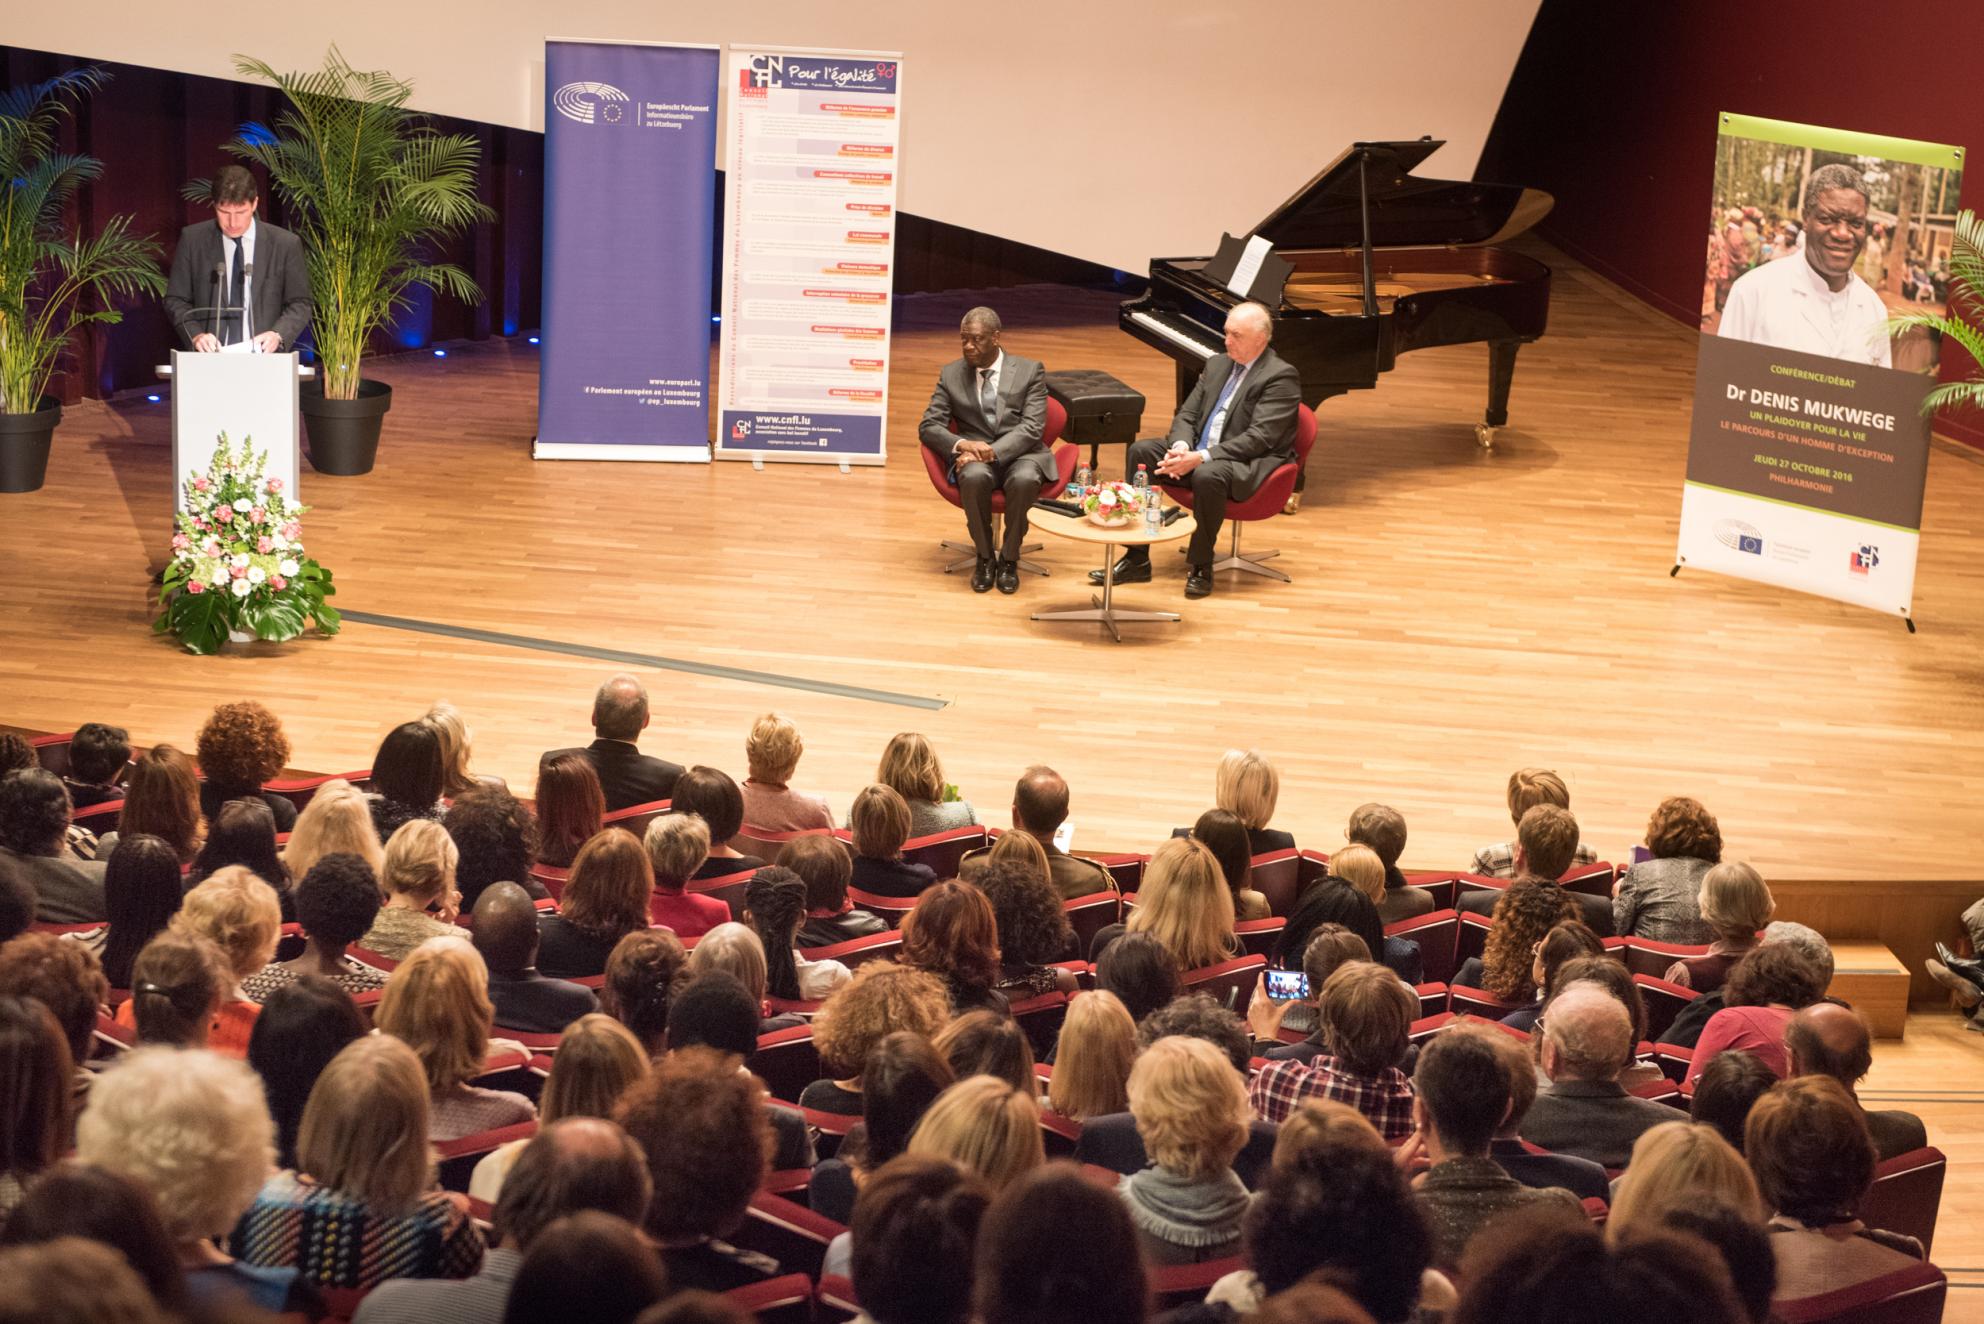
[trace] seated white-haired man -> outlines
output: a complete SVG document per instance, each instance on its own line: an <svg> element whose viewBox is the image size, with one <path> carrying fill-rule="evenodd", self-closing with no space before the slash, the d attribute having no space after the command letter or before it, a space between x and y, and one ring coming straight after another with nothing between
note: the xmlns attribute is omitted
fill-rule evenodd
<svg viewBox="0 0 1984 1324"><path fill-rule="evenodd" d="M1611 1169L1625 1166L1638 1136L1653 1126L1677 1118L1673 1108L1631 1095L1619 1083L1619 1076L1633 1054L1633 1025L1628 1009L1600 984L1579 980L1568 985L1547 1003L1537 1025L1543 1032L1542 1067L1552 1083L1540 1092L1521 1124L1520 1138L1554 1152L1585 1158Z"/></svg>

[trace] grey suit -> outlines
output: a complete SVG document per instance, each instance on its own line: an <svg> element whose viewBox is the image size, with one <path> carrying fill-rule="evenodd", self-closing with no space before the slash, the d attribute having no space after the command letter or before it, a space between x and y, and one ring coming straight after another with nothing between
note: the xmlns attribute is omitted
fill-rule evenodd
<svg viewBox="0 0 1984 1324"><path fill-rule="evenodd" d="M0 856L12 861L23 878L34 887L37 897L36 921L45 924L79 924L103 921L108 917L104 895L104 882L107 865L104 860L82 860L71 855L43 856L21 854L0 846Z"/></svg>
<svg viewBox="0 0 1984 1324"><path fill-rule="evenodd" d="M977 371L961 358L944 366L919 429L921 443L952 468L962 501L974 550L981 559L993 558L991 495L995 488L1005 491L1005 531L998 559L1016 562L1026 534L1030 507L1041 491L1059 476L1051 450L1043 441L1048 400L1042 364L1004 351L998 365L997 418L988 418L979 397ZM957 464L956 445L960 439L990 442L996 462Z"/></svg>
<svg viewBox="0 0 1984 1324"><path fill-rule="evenodd" d="M1252 364L1229 402L1219 441L1190 476L1196 526L1186 556L1192 566L1211 565L1228 501L1250 498L1280 465L1293 460L1300 394L1299 373L1268 346ZM1141 440L1129 446L1125 474L1133 478L1138 465L1144 465L1153 482L1158 480L1157 465L1174 442L1194 449L1236 365L1228 355L1218 354L1209 359L1196 386L1177 411L1166 438Z"/></svg>
<svg viewBox="0 0 1984 1324"><path fill-rule="evenodd" d="M247 282L251 333L274 332L281 338L280 350L292 350L298 337L308 328L314 307L303 246L294 234L258 218L254 222L253 271ZM210 219L184 228L175 249L164 305L185 346L191 347L195 337L212 329L213 314L197 310L223 302L222 289L214 274L229 253L216 221Z"/></svg>
<svg viewBox="0 0 1984 1324"><path fill-rule="evenodd" d="M1582 1157L1609 1169L1625 1167L1634 1143L1642 1133L1664 1122L1686 1120L1686 1114L1664 1104L1631 1095L1618 1083L1560 1079L1541 1091L1518 1129L1521 1138L1552 1152Z"/></svg>

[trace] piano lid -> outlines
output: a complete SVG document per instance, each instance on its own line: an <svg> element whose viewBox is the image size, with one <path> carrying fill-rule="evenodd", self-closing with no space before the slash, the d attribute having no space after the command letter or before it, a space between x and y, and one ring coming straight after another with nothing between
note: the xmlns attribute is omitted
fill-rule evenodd
<svg viewBox="0 0 1984 1324"><path fill-rule="evenodd" d="M1360 208L1359 162L1362 157L1370 212L1370 241L1375 248L1473 245L1500 242L1528 229L1549 212L1554 200L1548 193L1516 186L1419 178L1410 172L1445 143L1428 137L1416 141L1355 143L1250 232L1268 239L1278 250L1358 248L1365 241Z"/></svg>

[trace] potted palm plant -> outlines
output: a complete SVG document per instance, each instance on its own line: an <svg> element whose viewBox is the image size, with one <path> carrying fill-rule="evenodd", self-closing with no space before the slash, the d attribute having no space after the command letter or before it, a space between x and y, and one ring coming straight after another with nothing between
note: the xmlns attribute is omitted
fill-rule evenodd
<svg viewBox="0 0 1984 1324"><path fill-rule="evenodd" d="M1946 382L1931 390L1923 405L1925 415L1946 407L1984 409L1984 215L1965 209L1956 218L1950 255L1947 310L1942 314L1908 314L1891 319L1890 329L1895 335L1913 327L1927 328L1959 346L1970 357L1975 374L1968 379Z"/></svg>
<svg viewBox="0 0 1984 1324"><path fill-rule="evenodd" d="M474 303L483 296L471 277L455 265L433 260L433 245L476 223L494 219L494 212L476 196L479 143L470 135L438 133L406 106L413 86L384 71L356 71L333 46L321 70L281 74L259 59L236 57L237 71L273 84L287 100L273 127L250 123L226 146L231 155L263 167L306 254L314 301L313 332L321 377L302 386L301 403L312 466L322 474L362 474L372 469L392 388L361 377L361 361L373 333L410 304L409 291L419 286Z"/></svg>
<svg viewBox="0 0 1984 1324"><path fill-rule="evenodd" d="M42 486L61 405L45 393L80 327L89 323L116 324L123 316L112 300L140 294L162 295L166 284L158 266L162 250L149 237L132 234L130 216L114 216L91 238L75 232L64 218L68 203L81 185L102 175L102 162L91 156L57 151L57 129L78 102L108 81L109 74L91 66L0 93L0 492L32 492Z"/></svg>

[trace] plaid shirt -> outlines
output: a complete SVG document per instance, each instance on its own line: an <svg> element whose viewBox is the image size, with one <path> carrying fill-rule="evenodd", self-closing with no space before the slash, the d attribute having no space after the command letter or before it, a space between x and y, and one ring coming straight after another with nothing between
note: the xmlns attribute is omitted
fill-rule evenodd
<svg viewBox="0 0 1984 1324"><path fill-rule="evenodd" d="M1473 875L1498 878L1513 878L1515 874L1514 853L1515 843L1505 842L1483 847L1477 851L1468 871ZM1573 867L1594 864L1597 857L1592 849L1580 842L1574 854Z"/></svg>
<svg viewBox="0 0 1984 1324"><path fill-rule="evenodd" d="M1411 1135L1413 1095L1408 1077L1394 1066L1374 1075L1359 1075L1341 1067L1335 1057L1321 1053L1307 1064L1294 1060L1272 1061L1255 1076L1249 1087L1250 1101L1261 1118L1279 1125L1307 1099L1318 1098L1345 1103L1361 1112L1389 1143L1402 1140Z"/></svg>

